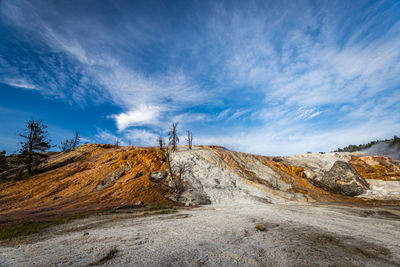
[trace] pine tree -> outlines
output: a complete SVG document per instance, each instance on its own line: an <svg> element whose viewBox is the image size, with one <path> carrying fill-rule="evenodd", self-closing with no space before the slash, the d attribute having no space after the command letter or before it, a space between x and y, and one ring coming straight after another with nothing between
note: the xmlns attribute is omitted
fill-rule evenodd
<svg viewBox="0 0 400 267"><path fill-rule="evenodd" d="M41 120L36 121L34 120L29 120L26 126L19 135L26 140L20 142L21 147L19 151L20 152L19 159L26 165L28 173L30 175L34 174L40 164L45 161L48 155L44 154L47 150L51 148L50 142L52 141L47 139L47 132L46 130L47 126L43 124Z"/></svg>
<svg viewBox="0 0 400 267"><path fill-rule="evenodd" d="M0 152L0 179L2 174L2 173L6 171L7 171L8 167L7 159L6 155L6 151L4 150Z"/></svg>

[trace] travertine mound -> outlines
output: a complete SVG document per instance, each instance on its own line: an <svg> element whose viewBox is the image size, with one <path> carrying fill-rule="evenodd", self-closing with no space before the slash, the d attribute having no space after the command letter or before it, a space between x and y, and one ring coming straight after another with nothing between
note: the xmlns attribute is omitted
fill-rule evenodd
<svg viewBox="0 0 400 267"><path fill-rule="evenodd" d="M315 183L315 181L321 180L325 173L330 170L330 169L336 161L342 161L347 162L354 167L358 174L366 180L370 185L369 189L360 195L359 196L373 199L400 200L400 161L396 160L393 160L386 156L365 156L361 153L353 153L343 152L339 153L335 152L333 153L319 154L305 154L289 156L280 158L284 163L302 167L307 178Z"/></svg>
<svg viewBox="0 0 400 267"><path fill-rule="evenodd" d="M176 190L172 187L175 178L168 175L168 167L164 153L157 148L119 147L98 144L89 144L78 147L75 151L51 154L48 162L42 166L42 173L18 181L12 180L0 184L0 225L29 220L40 220L56 216L62 216L139 204L139 205L193 204L224 203L258 201L269 203L282 203L290 201L303 202L341 202L362 203L379 199L395 200L400 198L399 190L388 184L396 181L385 179L390 175L398 176L398 165L392 164L386 159L372 160L347 153L309 154L275 158L231 151L220 147L198 146L190 150L184 145L171 155L173 165L190 166L183 174L183 191ZM382 183L373 183L367 193L355 170L350 171L350 175L344 180L348 167L331 169L337 160L352 163L362 176L368 174L368 182L372 179L385 183L384 188L392 188L389 195L387 189L381 190ZM325 184L340 183L344 186L340 191L314 185L317 179L325 181ZM347 195L356 195L360 193L367 198L354 198ZM379 165L371 162L385 162ZM16 166L12 173L20 167Z"/></svg>
<svg viewBox="0 0 400 267"><path fill-rule="evenodd" d="M190 164L190 172L184 173L184 179L189 183L189 187L201 192L205 195L214 203L219 203L236 201L237 202L246 201L250 199L258 199L262 201L271 203L284 202L290 200L296 200L305 201L306 199L303 194L295 192L293 184L293 179L271 164L272 160L248 154L230 151L222 148L211 148L204 147L191 150L185 149L181 149L172 155L172 161L177 164L184 164L185 162Z"/></svg>
<svg viewBox="0 0 400 267"><path fill-rule="evenodd" d="M241 202L255 199L266 203L281 203L290 201L307 202L321 201L325 202L338 201L353 201L353 199L347 199L346 196L353 196L365 193L368 184L357 172L353 167L346 162L335 164L338 160L350 161L350 155L346 153L314 154L297 155L288 157L274 158L254 155L231 151L218 147L197 147L192 150L182 147L172 155L172 162L177 165L190 164L190 170L183 175L187 190L202 195L213 203L222 203ZM174 201L180 198L176 195L172 195ZM180 201L190 201L189 199L181 198Z"/></svg>
<svg viewBox="0 0 400 267"><path fill-rule="evenodd" d="M349 161L352 165L356 169L358 173L366 179L373 179L391 181L400 181L400 160L393 160L387 156L351 156L351 160Z"/></svg>
<svg viewBox="0 0 400 267"><path fill-rule="evenodd" d="M42 167L45 172L36 175L19 181L9 181L0 185L0 225L15 221L32 220L41 220L49 217L70 215L80 213L101 210L130 205L134 205L140 201L150 205L169 204L174 203L165 197L166 191L160 184L150 181L150 174L155 171L166 171L166 162L159 159L157 155L158 150L154 148L122 147L117 147L109 145L88 144L81 146L74 151L60 153L50 157L49 161Z"/></svg>

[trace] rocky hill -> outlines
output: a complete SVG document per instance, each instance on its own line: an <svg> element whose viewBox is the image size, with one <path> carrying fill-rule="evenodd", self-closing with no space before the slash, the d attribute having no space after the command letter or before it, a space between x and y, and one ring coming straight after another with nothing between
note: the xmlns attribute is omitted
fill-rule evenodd
<svg viewBox="0 0 400 267"><path fill-rule="evenodd" d="M20 180L9 180L0 184L0 226L19 222L41 220L48 218L129 206L154 205L196 205L200 204L257 201L269 203L302 202L329 202L360 205L400 205L400 163L385 156L373 157L347 153L308 154L284 157L266 157L231 151L220 147L200 146L190 150L184 145L171 155L171 163L174 174L173 178L168 175L168 165L164 153L157 148L121 147L97 144L80 145L75 151L52 154L47 163L41 166L42 172L34 176ZM16 176L17 168L10 172L10 177ZM179 189L176 181L180 182Z"/></svg>

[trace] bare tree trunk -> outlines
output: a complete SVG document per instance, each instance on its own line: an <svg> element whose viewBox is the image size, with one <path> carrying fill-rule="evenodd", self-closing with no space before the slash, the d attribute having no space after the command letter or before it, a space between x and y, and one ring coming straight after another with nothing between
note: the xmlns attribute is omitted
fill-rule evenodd
<svg viewBox="0 0 400 267"><path fill-rule="evenodd" d="M172 147L172 150L175 151L176 151L177 145L179 141L179 137L177 135L177 130L178 122L174 122L171 127L171 129L168 134L169 136L169 143Z"/></svg>
<svg viewBox="0 0 400 267"><path fill-rule="evenodd" d="M160 150L164 150L164 147L165 145L163 137L160 135L157 140L159 145Z"/></svg>
<svg viewBox="0 0 400 267"><path fill-rule="evenodd" d="M191 131L187 131L187 141L189 149L192 149L193 135Z"/></svg>
<svg viewBox="0 0 400 267"><path fill-rule="evenodd" d="M32 167L33 159L33 154L32 156L33 150L33 143L32 145L33 139L33 129L30 129L29 143L28 154L28 165L27 163L28 174L32 175L33 173Z"/></svg>
<svg viewBox="0 0 400 267"><path fill-rule="evenodd" d="M165 150L167 161L169 173L172 179L173 174L171 165L170 152L170 148L168 147L166 147Z"/></svg>

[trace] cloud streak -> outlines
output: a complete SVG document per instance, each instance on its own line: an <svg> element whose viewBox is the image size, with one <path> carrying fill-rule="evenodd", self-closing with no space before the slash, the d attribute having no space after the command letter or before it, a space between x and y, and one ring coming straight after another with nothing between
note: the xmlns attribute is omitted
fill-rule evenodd
<svg viewBox="0 0 400 267"><path fill-rule="evenodd" d="M256 153L293 153L328 150L354 142L368 141L372 138L387 138L399 131L399 115L400 57L400 4L392 2L354 1L346 6L341 2L312 3L307 1L298 2L248 1L245 8L241 2L223 1L161 6L155 3L140 5L122 1L118 5L104 1L103 6L93 3L82 3L78 10L68 2L39 1L33 5L27 1L3 1L0 7L4 25L16 32L21 41L13 45L23 60L19 64L2 52L0 63L8 70L0 77L28 77L31 83L14 83L14 86L28 89L41 88L40 93L52 96L83 108L93 105L112 104L116 110L107 116L115 121L115 129L104 129L104 133L127 138L126 132L132 134L130 140L148 145L157 133L162 132L173 120L181 122L182 129L192 128L199 142L220 144L233 148ZM25 48L21 43L30 41L31 47ZM29 49L29 56L24 56L24 49Z"/></svg>
<svg viewBox="0 0 400 267"><path fill-rule="evenodd" d="M4 80L3 83L7 84L14 87L30 90L41 90L38 88L30 82L24 79L18 78L20 79L12 79Z"/></svg>

